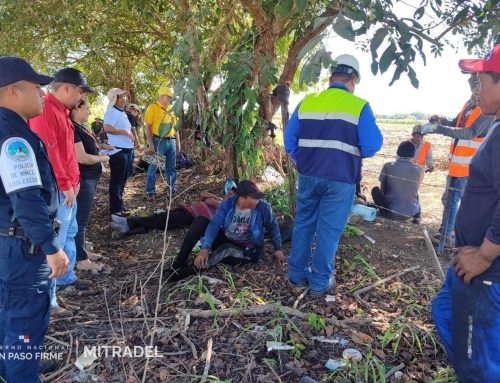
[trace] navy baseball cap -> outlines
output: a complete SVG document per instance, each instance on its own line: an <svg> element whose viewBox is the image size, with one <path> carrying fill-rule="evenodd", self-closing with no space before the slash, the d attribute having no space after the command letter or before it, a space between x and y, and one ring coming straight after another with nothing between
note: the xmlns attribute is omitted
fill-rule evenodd
<svg viewBox="0 0 500 383"><path fill-rule="evenodd" d="M93 90L88 86L86 78L83 73L76 69L72 68L64 68L55 73L54 78L54 82L66 83L75 85L83 89L87 93L93 93Z"/></svg>
<svg viewBox="0 0 500 383"><path fill-rule="evenodd" d="M32 82L41 85L46 85L52 82L53 78L49 76L38 74L29 63L19 57L9 56L0 56L0 87L4 87L23 80Z"/></svg>

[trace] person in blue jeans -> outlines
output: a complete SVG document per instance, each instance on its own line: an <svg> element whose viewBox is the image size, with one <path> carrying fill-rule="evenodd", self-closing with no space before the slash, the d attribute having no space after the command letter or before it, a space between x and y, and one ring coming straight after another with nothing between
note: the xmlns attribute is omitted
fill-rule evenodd
<svg viewBox="0 0 500 383"><path fill-rule="evenodd" d="M176 192L176 153L181 150L179 134L176 129L177 123L177 119L170 104L173 96L173 89L163 86L158 90L158 100L147 107L144 118L146 138L148 147L147 152L150 156L156 153L165 157L165 179L167 186L167 191ZM150 164L148 168L146 184L146 192L149 198L155 196L156 173L158 168L156 165Z"/></svg>
<svg viewBox="0 0 500 383"><path fill-rule="evenodd" d="M478 94L481 111L484 115L495 116L495 121L489 129L485 139L470 162L468 180L458 212L455 225L456 243L452 265L449 269L443 286L432 303L432 318L453 368L460 383L500 383L500 209L500 43L482 59L468 59L459 61L459 66L465 72L479 72L480 85Z"/></svg>
<svg viewBox="0 0 500 383"><path fill-rule="evenodd" d="M311 295L319 296L324 294L335 287L334 268L334 257L355 198L356 186L361 174L361 159L372 156L381 148L383 139L370 106L366 101L353 95L354 89L360 78L359 63L352 55L342 55L336 58L336 64L332 69L329 88L319 93L307 95L293 113L284 135L285 148L296 164L299 175L299 187L297 195L295 224L293 232L291 253L288 260L288 275L291 285L302 287L309 283ZM316 235L316 243L314 255L311 250Z"/></svg>

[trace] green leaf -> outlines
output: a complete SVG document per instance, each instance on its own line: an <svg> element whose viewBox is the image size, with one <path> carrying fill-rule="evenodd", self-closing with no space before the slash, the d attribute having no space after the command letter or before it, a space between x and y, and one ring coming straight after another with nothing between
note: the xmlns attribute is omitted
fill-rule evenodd
<svg viewBox="0 0 500 383"><path fill-rule="evenodd" d="M308 4L308 0L295 0L295 5L298 12L302 12L306 9Z"/></svg>
<svg viewBox="0 0 500 383"><path fill-rule="evenodd" d="M300 51L296 59L300 62L305 55L315 48L317 44L321 42L325 37L326 33L322 33L314 37L307 43L304 46Z"/></svg>
<svg viewBox="0 0 500 383"><path fill-rule="evenodd" d="M372 55L373 59L378 57L377 52L378 49L388 33L388 29L386 28L381 28L376 31L370 43L370 48Z"/></svg>
<svg viewBox="0 0 500 383"><path fill-rule="evenodd" d="M360 9L351 10L347 8L345 8L344 11L343 10L345 16L350 19L356 21L364 22L366 19L366 13Z"/></svg>
<svg viewBox="0 0 500 383"><path fill-rule="evenodd" d="M397 28L400 33L402 42L406 42L409 41L411 37L410 31L408 27L403 21L399 20L398 20L397 24Z"/></svg>
<svg viewBox="0 0 500 383"><path fill-rule="evenodd" d="M419 85L419 82L416 75L415 71L409 65L408 67L408 76L413 87L417 89L418 89Z"/></svg>
<svg viewBox="0 0 500 383"><path fill-rule="evenodd" d="M414 15L414 19L418 20L418 19L422 18L425 12L425 6L421 6L415 11Z"/></svg>
<svg viewBox="0 0 500 383"><path fill-rule="evenodd" d="M351 21L347 19L341 15L339 15L336 20L332 27L335 32L341 37L350 41L354 41L355 34L352 25Z"/></svg>
<svg viewBox="0 0 500 383"><path fill-rule="evenodd" d="M469 11L469 7L466 7L460 11L453 19L453 23L457 23L456 22L467 18Z"/></svg>
<svg viewBox="0 0 500 383"><path fill-rule="evenodd" d="M386 48L380 59L379 64L380 72L383 73L387 71L391 64L395 59L396 47L394 43L391 43L388 48Z"/></svg>
<svg viewBox="0 0 500 383"><path fill-rule="evenodd" d="M371 70L374 76L375 75L376 75L378 71L378 64L376 60L373 60L371 66Z"/></svg>
<svg viewBox="0 0 500 383"><path fill-rule="evenodd" d="M293 5L293 0L279 0L279 2L275 5L274 9L274 13L277 19L283 19L289 16L292 11Z"/></svg>

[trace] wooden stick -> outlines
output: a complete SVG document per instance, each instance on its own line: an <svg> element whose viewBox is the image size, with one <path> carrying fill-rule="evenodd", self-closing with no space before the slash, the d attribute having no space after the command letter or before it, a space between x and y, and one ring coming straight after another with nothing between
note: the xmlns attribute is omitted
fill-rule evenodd
<svg viewBox="0 0 500 383"><path fill-rule="evenodd" d="M212 354L212 350L213 340L211 337L208 341L207 346L207 350L206 361L202 379L201 379L200 383L202 383L206 382L206 381L210 367L211 358Z"/></svg>
<svg viewBox="0 0 500 383"><path fill-rule="evenodd" d="M431 241L427 230L424 226L422 230L423 232L424 238L428 252L433 260L436 266L436 268L440 276L442 281L444 281L445 277L445 275L442 268L436 253L433 245Z"/></svg>
<svg viewBox="0 0 500 383"><path fill-rule="evenodd" d="M272 372L273 374L276 378L279 383L283 383L283 382L280 377L277 373L272 367L267 359L264 359L264 362L267 366Z"/></svg>
<svg viewBox="0 0 500 383"><path fill-rule="evenodd" d="M365 306L369 306L368 302L367 302L361 298L361 294L363 294L372 289L378 286L394 279L409 272L419 269L421 267L418 265L403 270L396 273L392 275L378 281L373 284L366 287L358 290L353 293L353 295L356 299L360 303Z"/></svg>
<svg viewBox="0 0 500 383"><path fill-rule="evenodd" d="M299 302L306 296L310 289L308 286L297 298L294 303L292 307L294 308L292 309L297 309Z"/></svg>
<svg viewBox="0 0 500 383"><path fill-rule="evenodd" d="M195 346L194 344L185 334L181 332L180 334L184 340L190 347L194 358L197 359L198 359L197 351Z"/></svg>
<svg viewBox="0 0 500 383"><path fill-rule="evenodd" d="M282 312L290 316L295 316L304 320L308 320L308 314L302 312L296 309L283 305L279 302L278 302L240 308L228 309L223 309L215 311L199 309L180 309L179 311L182 315L186 315L189 313L191 317L206 318L211 318L216 316L221 317L227 317L237 315L249 316L277 312ZM341 327L362 326L371 324L371 319L367 318L353 319L348 319L340 320L335 317L325 318L327 323L336 326Z"/></svg>

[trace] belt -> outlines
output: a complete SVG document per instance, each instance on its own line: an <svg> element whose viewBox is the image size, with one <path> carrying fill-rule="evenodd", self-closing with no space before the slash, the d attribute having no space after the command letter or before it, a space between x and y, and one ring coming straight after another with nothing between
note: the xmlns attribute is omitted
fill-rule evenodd
<svg viewBox="0 0 500 383"><path fill-rule="evenodd" d="M170 140L174 140L176 139L175 136L169 137L161 137L157 135L155 135L153 134L154 137L162 139Z"/></svg>
<svg viewBox="0 0 500 383"><path fill-rule="evenodd" d="M29 239L22 227L18 226L14 226L7 228L0 228L0 236L5 236L13 238L18 238L30 242L30 254L32 254L41 250L40 246L32 243ZM54 231L56 237L58 236L61 224L60 220L54 219L52 223Z"/></svg>

